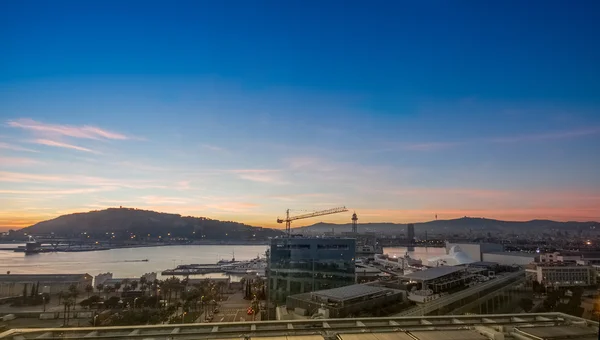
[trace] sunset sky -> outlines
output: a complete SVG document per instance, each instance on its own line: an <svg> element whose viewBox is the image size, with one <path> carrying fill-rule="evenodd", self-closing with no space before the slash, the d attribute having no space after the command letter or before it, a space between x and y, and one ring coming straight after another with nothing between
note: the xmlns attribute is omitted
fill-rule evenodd
<svg viewBox="0 0 600 340"><path fill-rule="evenodd" d="M471 216L515 220L543 219L600 221L600 27L598 1L288 1L10 1L0 1L0 229L17 228L68 213L122 206L244 222L257 226L282 227L274 222L289 208L302 212L344 206L356 211L360 222L413 222ZM295 226L320 222L350 222L351 212L303 221Z"/></svg>

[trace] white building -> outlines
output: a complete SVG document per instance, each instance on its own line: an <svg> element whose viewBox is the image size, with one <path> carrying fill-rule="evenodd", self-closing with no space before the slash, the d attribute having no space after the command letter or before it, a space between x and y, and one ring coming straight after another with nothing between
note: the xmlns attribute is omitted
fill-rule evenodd
<svg viewBox="0 0 600 340"><path fill-rule="evenodd" d="M596 284L597 280L597 274L595 269L591 266L564 265L547 265L539 264L526 270L529 272L534 272L536 281L547 286L561 287L564 286L590 286Z"/></svg>
<svg viewBox="0 0 600 340"><path fill-rule="evenodd" d="M478 262L465 253L460 246L456 245L449 250L447 255L440 256L429 259L427 265L432 267L447 266L452 266L468 264L474 262Z"/></svg>
<svg viewBox="0 0 600 340"><path fill-rule="evenodd" d="M535 254L519 252L493 252L489 253L482 253L483 261L489 262L495 262L501 265L517 265L521 266L529 264L536 261L537 255Z"/></svg>
<svg viewBox="0 0 600 340"><path fill-rule="evenodd" d="M100 286L98 285L103 285L107 280L111 280L113 277L113 273L107 272L108 273L103 273L99 274L94 277L94 283L95 287Z"/></svg>
<svg viewBox="0 0 600 340"><path fill-rule="evenodd" d="M540 263L575 263L582 258L580 254L562 254L559 252L552 252L554 253L549 253L541 254L540 257Z"/></svg>
<svg viewBox="0 0 600 340"><path fill-rule="evenodd" d="M483 261L482 254L483 253L501 252L505 250L502 244L488 243L458 243L446 242L446 252L449 253L450 249L454 246L459 246L462 251L467 254L469 258L473 259L475 261Z"/></svg>

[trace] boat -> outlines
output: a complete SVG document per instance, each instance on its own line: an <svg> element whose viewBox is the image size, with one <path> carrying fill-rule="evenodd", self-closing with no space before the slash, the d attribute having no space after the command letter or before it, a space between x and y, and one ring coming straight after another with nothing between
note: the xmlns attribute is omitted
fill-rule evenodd
<svg viewBox="0 0 600 340"><path fill-rule="evenodd" d="M217 262L217 265L223 265L232 264L237 262L239 262L235 260L235 254L236 253L232 252L232 259L230 260L226 260L222 259Z"/></svg>

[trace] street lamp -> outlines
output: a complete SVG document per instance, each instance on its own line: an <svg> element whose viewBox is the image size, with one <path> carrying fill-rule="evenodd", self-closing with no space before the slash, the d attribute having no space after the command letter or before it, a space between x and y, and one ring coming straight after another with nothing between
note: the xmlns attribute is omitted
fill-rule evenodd
<svg viewBox="0 0 600 340"><path fill-rule="evenodd" d="M133 307L134 311L136 307L136 302L139 298L140 297L136 297L133 301Z"/></svg>

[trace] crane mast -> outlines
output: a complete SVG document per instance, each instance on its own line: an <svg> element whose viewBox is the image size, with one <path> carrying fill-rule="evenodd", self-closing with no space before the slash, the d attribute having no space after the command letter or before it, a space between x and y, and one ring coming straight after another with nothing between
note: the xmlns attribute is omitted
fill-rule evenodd
<svg viewBox="0 0 600 340"><path fill-rule="evenodd" d="M303 219L308 218L320 216L332 214L345 212L349 210L344 207L335 208L316 212L300 215L290 217L290 209L286 210L286 219L277 219L277 223L284 223L285 221L286 227L286 231L288 238L291 234L291 222L295 220Z"/></svg>

